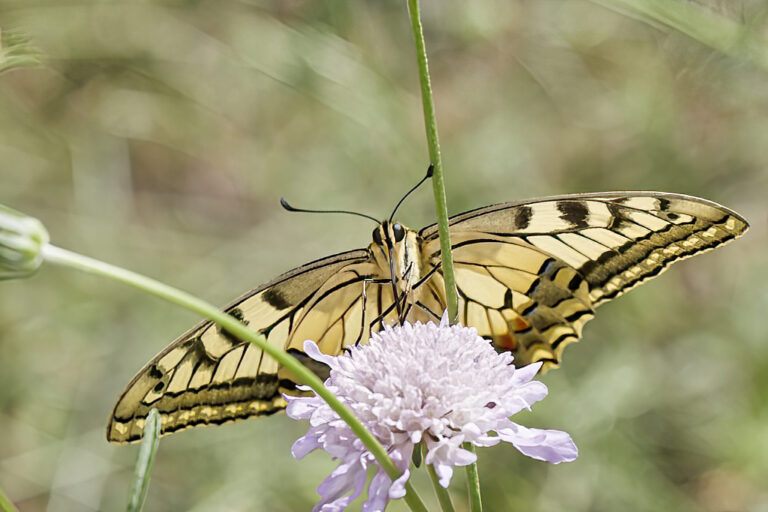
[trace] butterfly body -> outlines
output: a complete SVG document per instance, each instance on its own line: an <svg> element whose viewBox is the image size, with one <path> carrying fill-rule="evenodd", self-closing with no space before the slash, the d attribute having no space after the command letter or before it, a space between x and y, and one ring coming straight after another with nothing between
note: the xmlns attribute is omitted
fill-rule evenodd
<svg viewBox="0 0 768 512"><path fill-rule="evenodd" d="M488 206L449 219L459 306L459 322L476 328L480 335L492 340L498 350L513 350L516 365L542 361L544 369L558 366L565 346L580 339L583 327L594 315L597 307L664 271L672 263L721 245L743 234L749 225L738 214L712 202L690 196L655 192L615 192L568 195ZM227 306L225 310L265 336L268 342L290 352L324 378L328 369L303 354L303 342L308 339L315 341L323 352L335 355L352 345L366 342L371 333L395 322L438 320L447 306L436 225L416 231L390 219L378 225L367 248L341 253L301 266L254 290ZM177 339L137 374L117 402L106 435L113 442L131 442L140 439L145 417L153 406L160 411L163 434L199 425L211 425L280 411L286 405L281 393L297 393L293 377L259 349L234 337L209 322L203 322Z"/></svg>
<svg viewBox="0 0 768 512"><path fill-rule="evenodd" d="M368 248L373 260L378 267L379 278L390 280L400 293L408 295L416 284L423 276L428 262L424 260L421 239L417 232L398 222L384 221L374 229L372 237L373 241Z"/></svg>

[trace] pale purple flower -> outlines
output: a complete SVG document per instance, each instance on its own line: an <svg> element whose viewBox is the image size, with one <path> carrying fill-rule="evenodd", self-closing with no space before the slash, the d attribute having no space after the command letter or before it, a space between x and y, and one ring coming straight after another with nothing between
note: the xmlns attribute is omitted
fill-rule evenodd
<svg viewBox="0 0 768 512"><path fill-rule="evenodd" d="M522 453L535 459L556 463L575 460L577 449L567 432L527 428L510 421L509 417L545 397L548 389L542 382L533 381L541 362L515 370L510 352L499 353L471 327L449 326L445 316L440 325L418 323L386 328L372 337L367 345L352 347L348 354L332 357L321 353L314 341L305 341L304 350L312 358L331 367L330 375L325 384L360 420L382 444L403 475L393 483L350 428L318 396L288 397L287 415L295 419L309 419L308 433L293 444L292 453L298 459L319 447L341 462L318 489L321 499L313 512L341 512L365 490L367 467L372 466L379 468L368 486L368 499L363 506L363 512L383 511L389 499L403 497L413 450L422 441L428 450L424 462L433 465L443 488L448 486L455 466L464 466L476 461L476 455L462 448L462 443L469 442L476 446L491 446L503 441L511 443Z"/></svg>

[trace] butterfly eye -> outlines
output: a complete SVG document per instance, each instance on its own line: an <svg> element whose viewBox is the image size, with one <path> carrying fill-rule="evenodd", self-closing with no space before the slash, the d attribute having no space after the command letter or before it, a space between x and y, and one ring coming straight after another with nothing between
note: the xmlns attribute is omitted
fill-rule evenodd
<svg viewBox="0 0 768 512"><path fill-rule="evenodd" d="M405 236L405 230L402 225L401 225L397 223L392 227L396 243L402 241Z"/></svg>
<svg viewBox="0 0 768 512"><path fill-rule="evenodd" d="M380 230L378 226L373 232L372 235L373 241L378 245L383 245L383 239L382 241Z"/></svg>

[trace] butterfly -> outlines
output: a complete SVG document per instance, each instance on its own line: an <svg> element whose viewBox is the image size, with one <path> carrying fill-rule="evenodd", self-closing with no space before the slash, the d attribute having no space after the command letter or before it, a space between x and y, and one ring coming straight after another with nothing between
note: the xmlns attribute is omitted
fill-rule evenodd
<svg viewBox="0 0 768 512"><path fill-rule="evenodd" d="M736 212L707 200L680 194L642 191L562 195L488 206L450 217L450 233L458 298L458 321L492 341L499 351L512 350L517 366L541 361L543 369L558 367L566 345L579 340L583 327L594 315L596 308L661 273L672 263L722 245L745 233L749 223ZM393 322L439 321L447 307L437 225L430 225L416 232L391 218L382 222L377 221L369 247L340 253L300 266L245 294L224 309L267 338L268 342L293 354L324 379L329 369L302 352L304 340L314 340L324 353L336 355L351 346L366 342L372 333ZM285 408L283 393L297 393L295 380L263 351L205 320L188 331L150 361L127 386L113 410L107 430L108 441L121 443L139 441L148 411L156 407L160 413L162 435L197 426L216 425L249 417L270 415Z"/></svg>

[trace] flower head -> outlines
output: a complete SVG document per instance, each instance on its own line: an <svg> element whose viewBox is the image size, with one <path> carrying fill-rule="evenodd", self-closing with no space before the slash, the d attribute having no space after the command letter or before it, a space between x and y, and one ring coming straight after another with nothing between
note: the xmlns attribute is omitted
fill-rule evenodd
<svg viewBox="0 0 768 512"><path fill-rule="evenodd" d="M321 353L313 341L305 341L304 349L309 356L331 367L326 386L349 407L385 448L403 475L393 483L380 467L370 484L363 512L382 511L389 499L402 497L414 446L423 442L427 449L425 463L432 464L443 487L447 487L455 466L465 466L475 461L476 455L460 446L466 441L476 446L491 446L503 441L511 443L526 456L554 463L575 460L577 450L569 435L560 431L527 428L510 421L509 417L545 397L548 390L543 383L532 380L541 365L537 363L515 370L510 352L499 353L471 327L449 326L445 317L440 325L419 323L387 328L372 336L368 344L352 348L348 354L332 357ZM351 430L320 397L288 397L287 415L295 419L309 419L309 431L293 445L293 454L297 459L320 447L341 462L318 489L321 499L314 511L339 512L364 491L367 468L376 461Z"/></svg>

